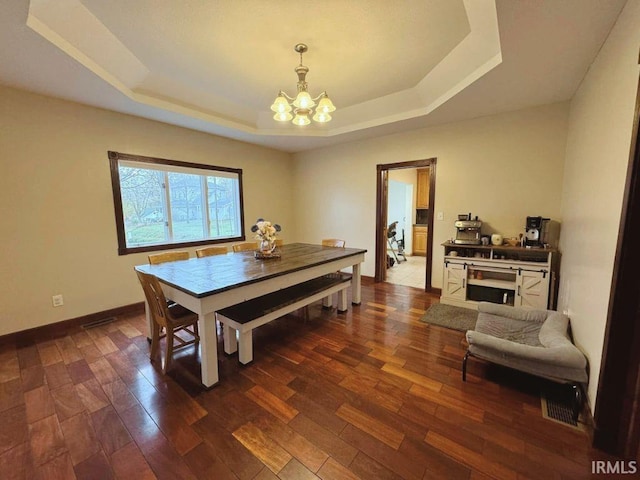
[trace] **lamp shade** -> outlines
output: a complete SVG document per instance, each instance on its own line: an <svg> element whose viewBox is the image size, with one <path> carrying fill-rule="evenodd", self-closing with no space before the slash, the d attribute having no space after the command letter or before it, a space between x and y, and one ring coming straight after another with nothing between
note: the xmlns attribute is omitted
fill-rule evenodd
<svg viewBox="0 0 640 480"><path fill-rule="evenodd" d="M280 121L289 121L294 117L288 112L277 112L273 117L275 120Z"/></svg>
<svg viewBox="0 0 640 480"><path fill-rule="evenodd" d="M293 118L292 123L299 126L309 125L311 122L307 114L295 114L297 115Z"/></svg>
<svg viewBox="0 0 640 480"><path fill-rule="evenodd" d="M333 104L332 102L326 94L324 94L324 95L319 102L316 112L327 113L327 114L336 110L336 108Z"/></svg>
<svg viewBox="0 0 640 480"><path fill-rule="evenodd" d="M332 118L328 113L324 113L319 111L317 111L315 115L311 118L315 121L319 123L324 123L329 122Z"/></svg>
<svg viewBox="0 0 640 480"><path fill-rule="evenodd" d="M272 111L280 113L286 112L290 112L292 109L287 100L283 94L279 94L274 101L271 107Z"/></svg>
<svg viewBox="0 0 640 480"><path fill-rule="evenodd" d="M310 109L314 107L315 103L308 92L304 91L300 91L296 97L293 103L294 106L299 108Z"/></svg>

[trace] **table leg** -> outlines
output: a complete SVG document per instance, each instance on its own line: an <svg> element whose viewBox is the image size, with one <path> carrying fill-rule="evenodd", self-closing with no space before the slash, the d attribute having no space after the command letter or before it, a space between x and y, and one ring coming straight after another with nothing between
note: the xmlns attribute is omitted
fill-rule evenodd
<svg viewBox="0 0 640 480"><path fill-rule="evenodd" d="M147 336L147 340L150 342L152 338L153 332L153 320L150 311L149 305L146 299L146 297L144 302L145 306L145 313L148 329Z"/></svg>
<svg viewBox="0 0 640 480"><path fill-rule="evenodd" d="M344 289L340 290L338 294L338 313L345 313L347 310L347 290L345 287Z"/></svg>
<svg viewBox="0 0 640 480"><path fill-rule="evenodd" d="M239 332L239 361L243 364L247 364L253 361L252 337L252 329L244 332Z"/></svg>
<svg viewBox="0 0 640 480"><path fill-rule="evenodd" d="M327 297L323 298L323 308L326 309L331 309L332 307L332 295L328 295Z"/></svg>
<svg viewBox="0 0 640 480"><path fill-rule="evenodd" d="M215 313L199 314L198 322L200 338L200 354L201 360L202 382L206 387L211 387L219 381L218 365L217 344Z"/></svg>
<svg viewBox="0 0 640 480"><path fill-rule="evenodd" d="M361 263L353 264L352 271L352 278L351 282L352 290L352 305L361 305Z"/></svg>
<svg viewBox="0 0 640 480"><path fill-rule="evenodd" d="M227 324L223 322L223 336L224 352L227 354L232 354L238 351L236 329L232 328Z"/></svg>

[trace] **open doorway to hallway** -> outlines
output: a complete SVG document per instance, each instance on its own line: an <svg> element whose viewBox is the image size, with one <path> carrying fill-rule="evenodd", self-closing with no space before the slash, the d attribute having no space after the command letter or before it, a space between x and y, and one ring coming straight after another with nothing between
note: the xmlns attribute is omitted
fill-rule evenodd
<svg viewBox="0 0 640 480"><path fill-rule="evenodd" d="M436 158L398 163L377 165L377 184L376 261L375 280L421 288L427 291L431 290L431 271L433 215L435 192L435 174Z"/></svg>
<svg viewBox="0 0 640 480"><path fill-rule="evenodd" d="M394 284L408 286L418 288L424 290L426 280L425 276L426 266L426 257L422 256L408 255L406 257L406 261L394 264L393 266L387 269L385 282Z"/></svg>

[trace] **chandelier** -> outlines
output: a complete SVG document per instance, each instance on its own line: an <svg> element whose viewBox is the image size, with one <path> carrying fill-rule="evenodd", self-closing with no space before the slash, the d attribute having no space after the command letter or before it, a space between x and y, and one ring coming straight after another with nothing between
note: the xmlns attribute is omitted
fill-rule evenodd
<svg viewBox="0 0 640 480"><path fill-rule="evenodd" d="M294 69L298 76L297 88L298 92L294 99L281 90L271 106L271 110L275 112L274 119L283 122L291 120L293 124L303 126L312 123L309 117L313 114L312 119L319 123L325 123L331 120L330 112L337 110L325 91L313 99L307 90L308 86L306 82L306 78L309 68L302 64L302 54L308 50L307 45L300 43L294 46L294 50L300 54L300 64Z"/></svg>

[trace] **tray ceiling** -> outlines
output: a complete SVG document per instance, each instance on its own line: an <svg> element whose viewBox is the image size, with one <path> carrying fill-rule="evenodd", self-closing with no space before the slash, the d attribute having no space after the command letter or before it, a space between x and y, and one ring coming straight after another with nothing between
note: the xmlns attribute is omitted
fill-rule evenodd
<svg viewBox="0 0 640 480"><path fill-rule="evenodd" d="M200 1L177 2L169 0L9 0L7 12L0 21L0 82L11 86L290 151L298 151L360 138L535 105L566 100L572 96L624 4L624 0L540 0L536 1L448 0L365 0L306 2L284 0ZM280 89L294 95L297 78L293 70L300 60L292 46L302 41L310 47L304 56L310 93L315 96L326 89L338 109L329 124L300 127L273 121L269 106Z"/></svg>

